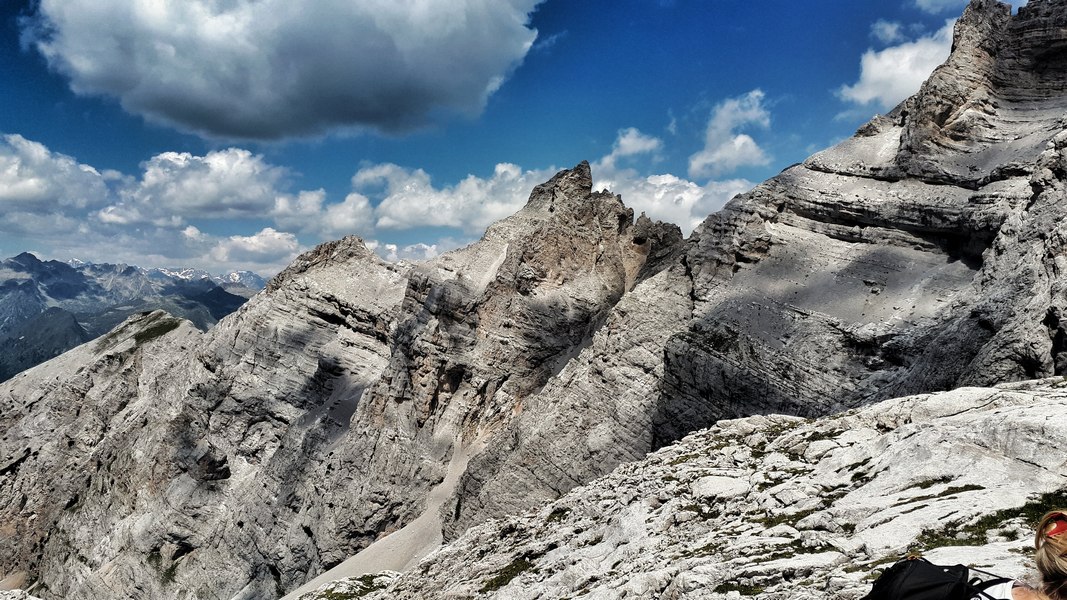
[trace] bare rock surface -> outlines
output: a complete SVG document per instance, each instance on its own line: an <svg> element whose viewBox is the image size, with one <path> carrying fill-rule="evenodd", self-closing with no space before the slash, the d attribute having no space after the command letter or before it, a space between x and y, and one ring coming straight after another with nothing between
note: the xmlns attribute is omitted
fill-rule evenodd
<svg viewBox="0 0 1067 600"><path fill-rule="evenodd" d="M797 518L770 536L804 550L800 562L762 563L771 542L756 540L754 549L709 547L694 585L766 585L772 569L835 573L844 550L803 520L817 514L858 527L839 539L856 544L875 496L819 470L823 453L841 457L845 446L876 456L869 441L843 431L813 442L798 458L786 451L757 456L733 427L760 429L766 438L805 426L799 419L840 413L889 398L1058 375L1067 371L1067 119L1067 0L1033 0L1015 16L1003 3L973 0L957 25L953 54L912 99L861 128L855 137L779 174L710 216L687 242L676 228L635 216L615 194L593 191L586 162L536 187L521 212L490 227L481 242L416 265L384 263L355 238L330 242L302 256L243 307L205 334L163 312L135 316L108 334L0 385L0 579L18 575L41 598L278 598L329 570L356 576L408 566L440 539L453 539L488 519L522 513L723 419L749 418L702 435L710 457L730 445L739 460L687 474L683 486L653 479L642 485L692 498L692 512L629 504L637 520L610 535L621 544L644 540L638 519L712 521L729 516L742 540L754 509ZM546 587L545 595L625 567L645 569L626 594L674 593L676 555L609 551ZM1016 506L1048 481L1035 470L1036 486L998 495L990 510ZM781 494L757 488L775 453L782 455ZM879 405L920 415L952 394ZM577 525L553 544L577 544L596 515L574 512ZM833 482L856 503L855 515L838 514L842 499L818 492ZM524 574L552 549L510 559ZM905 534L909 520L929 517L920 509L897 517ZM941 465L915 447L919 470ZM989 473L1015 480L994 455ZM363 560L385 547L397 550L388 560ZM1001 428L1006 437L1035 453L1024 437ZM842 573L842 595L859 580ZM858 412L828 420L844 427ZM871 440L894 441L875 426ZM707 503L728 508L713 517ZM610 477L639 476L624 468ZM512 562L484 566L495 573Z"/></svg>
<svg viewBox="0 0 1067 600"><path fill-rule="evenodd" d="M1067 138L1067 72L1053 68L1067 39L1067 4L1061 0L1036 1L1012 16L1007 5L985 0L974 0L957 23L953 54L914 96L888 115L876 118L850 140L814 156L731 202L723 211L709 217L694 234L687 256L697 300L692 323L667 343L663 404L667 415L687 415L704 424L728 415L767 411L815 415L897 395L1053 375L1062 373L1058 324L1063 295L1060 256L1065 251L1060 227L1064 214L1064 145ZM667 442L680 432L663 430Z"/></svg>
<svg viewBox="0 0 1067 600"><path fill-rule="evenodd" d="M47 598L94 598L115 594L135 598L276 598L407 525L422 527L407 556L396 556L398 568L432 549L443 538L439 508L449 500L470 455L524 411L524 406L585 346L626 292L664 268L682 249L679 229L637 218L612 193L592 193L589 166L584 163L535 188L525 209L490 228L481 242L420 265L385 264L355 237L325 244L301 257L235 314L204 335L162 312L137 317L110 333L0 386L0 523L0 573L27 572L31 592Z"/></svg>
<svg viewBox="0 0 1067 600"><path fill-rule="evenodd" d="M1067 504L1067 424L1060 423L1067 406L1067 383L1058 378L999 388L970 388L890 400L816 421L778 414L723 421L565 495L560 500L523 514L474 527L403 575L380 580L365 599L500 598L504 599L616 598L723 600L742 597L784 600L858 599L870 590L870 575L915 550L939 564L967 564L1008 577L1032 579L1031 547L1034 525L1044 511ZM321 593L301 600L329 598Z"/></svg>

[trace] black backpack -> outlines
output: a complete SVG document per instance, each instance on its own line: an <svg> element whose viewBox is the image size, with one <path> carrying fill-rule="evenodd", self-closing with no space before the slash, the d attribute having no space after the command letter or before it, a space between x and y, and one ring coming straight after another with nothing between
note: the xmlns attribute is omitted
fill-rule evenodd
<svg viewBox="0 0 1067 600"><path fill-rule="evenodd" d="M922 558L901 560L882 573L874 583L871 592L862 600L969 600L974 597L993 598L984 591L991 587L1012 580L960 565L948 566L935 565ZM985 581L971 575L972 571L993 577Z"/></svg>

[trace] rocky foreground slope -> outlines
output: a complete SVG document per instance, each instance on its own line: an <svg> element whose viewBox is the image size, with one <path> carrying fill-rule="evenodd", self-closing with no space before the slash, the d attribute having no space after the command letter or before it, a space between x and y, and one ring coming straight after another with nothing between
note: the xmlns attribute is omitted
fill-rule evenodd
<svg viewBox="0 0 1067 600"><path fill-rule="evenodd" d="M914 97L842 144L787 170L712 216L686 242L676 228L637 217L610 193L593 193L586 163L535 188L525 209L490 228L479 243L416 266L384 263L354 238L326 244L298 259L257 297L205 334L161 312L136 316L114 332L0 385L0 577L23 583L41 598L277 598L371 545L410 536L386 566L400 569L491 516L519 515L719 419L777 412L815 418L895 396L1060 374L1067 366L1065 259L1067 247L1067 0L1033 0L1014 17L1006 4L973 0L958 23L953 54Z"/></svg>
<svg viewBox="0 0 1067 600"><path fill-rule="evenodd" d="M816 421L776 415L724 421L571 492L559 500L525 514L478 525L404 574L387 572L338 581L299 600L485 598L545 600L567 598L716 599L747 597L787 600L859 599L870 590L871 576L908 553L918 551L939 564L968 564L1009 577L1031 578L1033 527L1045 510L1067 506L1067 422L1067 380L1057 378L993 388L963 388L950 392L894 399Z"/></svg>

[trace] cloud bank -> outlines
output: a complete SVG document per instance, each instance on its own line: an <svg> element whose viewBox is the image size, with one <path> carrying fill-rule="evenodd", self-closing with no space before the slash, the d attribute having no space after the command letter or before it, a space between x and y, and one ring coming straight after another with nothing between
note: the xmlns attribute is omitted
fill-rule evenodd
<svg viewBox="0 0 1067 600"><path fill-rule="evenodd" d="M41 0L34 15L22 20L23 42L39 50L52 68L67 77L75 93L116 97L127 111L204 136L235 139L272 139L323 134L336 129L369 129L388 132L404 131L452 114L478 115L486 101L527 54L537 34L528 27L528 15L541 0L319 0L315 2L187 0L168 2L117 0Z"/></svg>

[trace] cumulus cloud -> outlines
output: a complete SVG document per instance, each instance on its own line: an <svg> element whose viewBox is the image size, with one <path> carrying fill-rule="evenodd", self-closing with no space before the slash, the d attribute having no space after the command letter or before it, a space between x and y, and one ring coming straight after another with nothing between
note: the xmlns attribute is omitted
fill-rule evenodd
<svg viewBox="0 0 1067 600"><path fill-rule="evenodd" d="M944 62L950 54L952 41L954 21L949 21L939 30L933 34L877 51L869 48L861 58L861 73L858 83L841 87L837 93L840 98L857 106L867 107L872 106L884 111L890 110L917 91L935 68Z"/></svg>
<svg viewBox="0 0 1067 600"><path fill-rule="evenodd" d="M266 228L255 234L250 236L231 236L224 240L219 241L211 250L211 256L220 263L244 263L267 264L277 262L289 262L297 256L300 245L294 234L276 231L272 228Z"/></svg>
<svg viewBox="0 0 1067 600"><path fill-rule="evenodd" d="M445 237L432 244L418 243L402 246L391 243L383 243L377 240L369 240L365 241L366 246L386 260L394 262L403 261L422 261L432 259L447 251L467 245L472 241L461 242L453 238Z"/></svg>
<svg viewBox="0 0 1067 600"><path fill-rule="evenodd" d="M503 163L496 166L492 176L483 178L471 175L454 186L435 187L426 172L391 164L369 165L357 172L352 181L354 189L371 196L380 190L381 201L374 210L378 230L407 229L422 227L440 227L458 229L468 236L479 236L487 226L514 213L524 206L533 187L549 179L557 169L525 170L516 165ZM654 158L664 149L664 141L634 128L619 130L610 152L593 163L594 188L620 194L627 206L654 219L675 222L687 234L709 214L721 208L730 198L751 188L753 184L745 179L710 181L703 185L668 174L642 175L631 164L641 158ZM387 258L423 259L430 256L429 249L440 252L468 243L446 238L426 247L416 245L403 248L387 244L376 246L378 253ZM720 121L739 123L754 117L752 107L739 102L736 106L725 103L719 114Z"/></svg>
<svg viewBox="0 0 1067 600"><path fill-rule="evenodd" d="M189 218L223 218L264 217L274 207L281 183L286 177L286 170L266 163L262 157L243 149L231 148L198 156L187 153L166 152L155 156L143 164L144 172L140 180L130 184L120 191L119 201L104 208L98 215L104 221L119 224L145 223L179 226Z"/></svg>
<svg viewBox="0 0 1067 600"><path fill-rule="evenodd" d="M689 176L693 178L716 177L746 166L762 166L770 163L770 158L751 136L738 131L747 127L769 128L771 116L763 104L765 93L757 89L739 97L726 100L714 107L706 130L704 149L691 156L689 160Z"/></svg>
<svg viewBox="0 0 1067 600"><path fill-rule="evenodd" d="M270 139L321 134L335 129L368 128L384 131L402 131L450 114L478 115L486 101L530 50L537 33L528 26L528 15L541 0L422 0L413 3L390 0L324 0L310 3L285 0L231 1L131 2L127 0L40 0L33 16L22 20L23 42L39 50L52 68L67 77L75 93L116 97L128 111L202 135L226 138Z"/></svg>
<svg viewBox="0 0 1067 600"><path fill-rule="evenodd" d="M233 218L272 218L277 199L288 197L276 188L284 183L285 172L244 150L232 149L210 153L203 157L167 152L145 161L140 177L99 170L16 134L0 136L0 239L29 240L56 258L78 257L87 260L140 264L148 266L173 265L194 266L216 271L232 268L249 268L269 274L285 266L298 250L295 236L268 228L249 237L221 237L205 233L186 221L194 218L211 223ZM316 206L316 214L307 218L325 229L327 220L335 227L350 224L348 205L343 203L328 207ZM301 192L293 198L304 198L317 192Z"/></svg>
<svg viewBox="0 0 1067 600"><path fill-rule="evenodd" d="M671 174L658 174L643 176L633 167L623 167L622 160L642 155L654 155L663 149L663 140L641 133L638 129L630 128L619 131L611 153L592 164L595 189L606 190L621 195L625 204L637 213L645 213L649 218L678 224L686 236L711 213L717 211L733 196L751 189L752 183L743 179L735 179L724 181L711 181L702 186Z"/></svg>
<svg viewBox="0 0 1067 600"><path fill-rule="evenodd" d="M668 174L640 176L633 172L628 172L611 179L598 179L597 187L621 195L625 204L637 213L643 213L651 219L674 223L680 227L684 235L688 235L710 214L720 209L735 195L748 191L755 185L746 179L733 179L722 181L710 181L703 185Z"/></svg>
<svg viewBox="0 0 1067 600"><path fill-rule="evenodd" d="M0 140L0 206L4 215L23 213L41 214L49 213L60 207L83 209L99 206L106 203L110 194L107 183L107 179L117 179L119 175L112 173L103 173L68 156L52 152L42 144L28 140L20 135L5 135Z"/></svg>
<svg viewBox="0 0 1067 600"><path fill-rule="evenodd" d="M597 164L604 169L614 169L619 159L645 154L655 154L661 151L664 143L658 138L644 134L637 129L632 127L619 131L610 154L600 159Z"/></svg>
<svg viewBox="0 0 1067 600"><path fill-rule="evenodd" d="M191 266L218 272L233 269L250 269L269 275L282 269L308 244L355 233L371 240L390 231L443 227L442 237L406 244L372 240L368 245L390 260L424 260L464 245L481 235L487 226L518 211L526 204L531 189L554 175L557 169L526 169L502 162L487 177L469 176L454 185L435 186L426 171L389 164L367 165L357 171L351 181L352 189L341 199L333 199L322 189L289 192L290 173L245 150L231 148L197 156L185 153L163 153L146 160L139 175L102 172L18 136L0 137L0 223L0 237L21 236L55 257L161 266ZM655 219L676 222L687 234L705 217L752 184L744 180L709 181L701 185L670 174L645 175L633 166L656 159L664 149L664 141L633 128L620 130L609 152L592 164L597 187L621 194L627 205ZM238 226L257 233L232 235Z"/></svg>
<svg viewBox="0 0 1067 600"><path fill-rule="evenodd" d="M526 171L514 164L501 163L496 165L492 177L482 178L471 175L453 186L434 187L428 174L420 169L410 169L391 164L383 164L366 167L357 172L353 179L355 189L363 192L384 187L384 198L376 208L376 226L382 229L405 229L417 227L449 227L459 229L468 234L479 234L491 223L511 215L524 206L533 187L552 176L554 169Z"/></svg>

